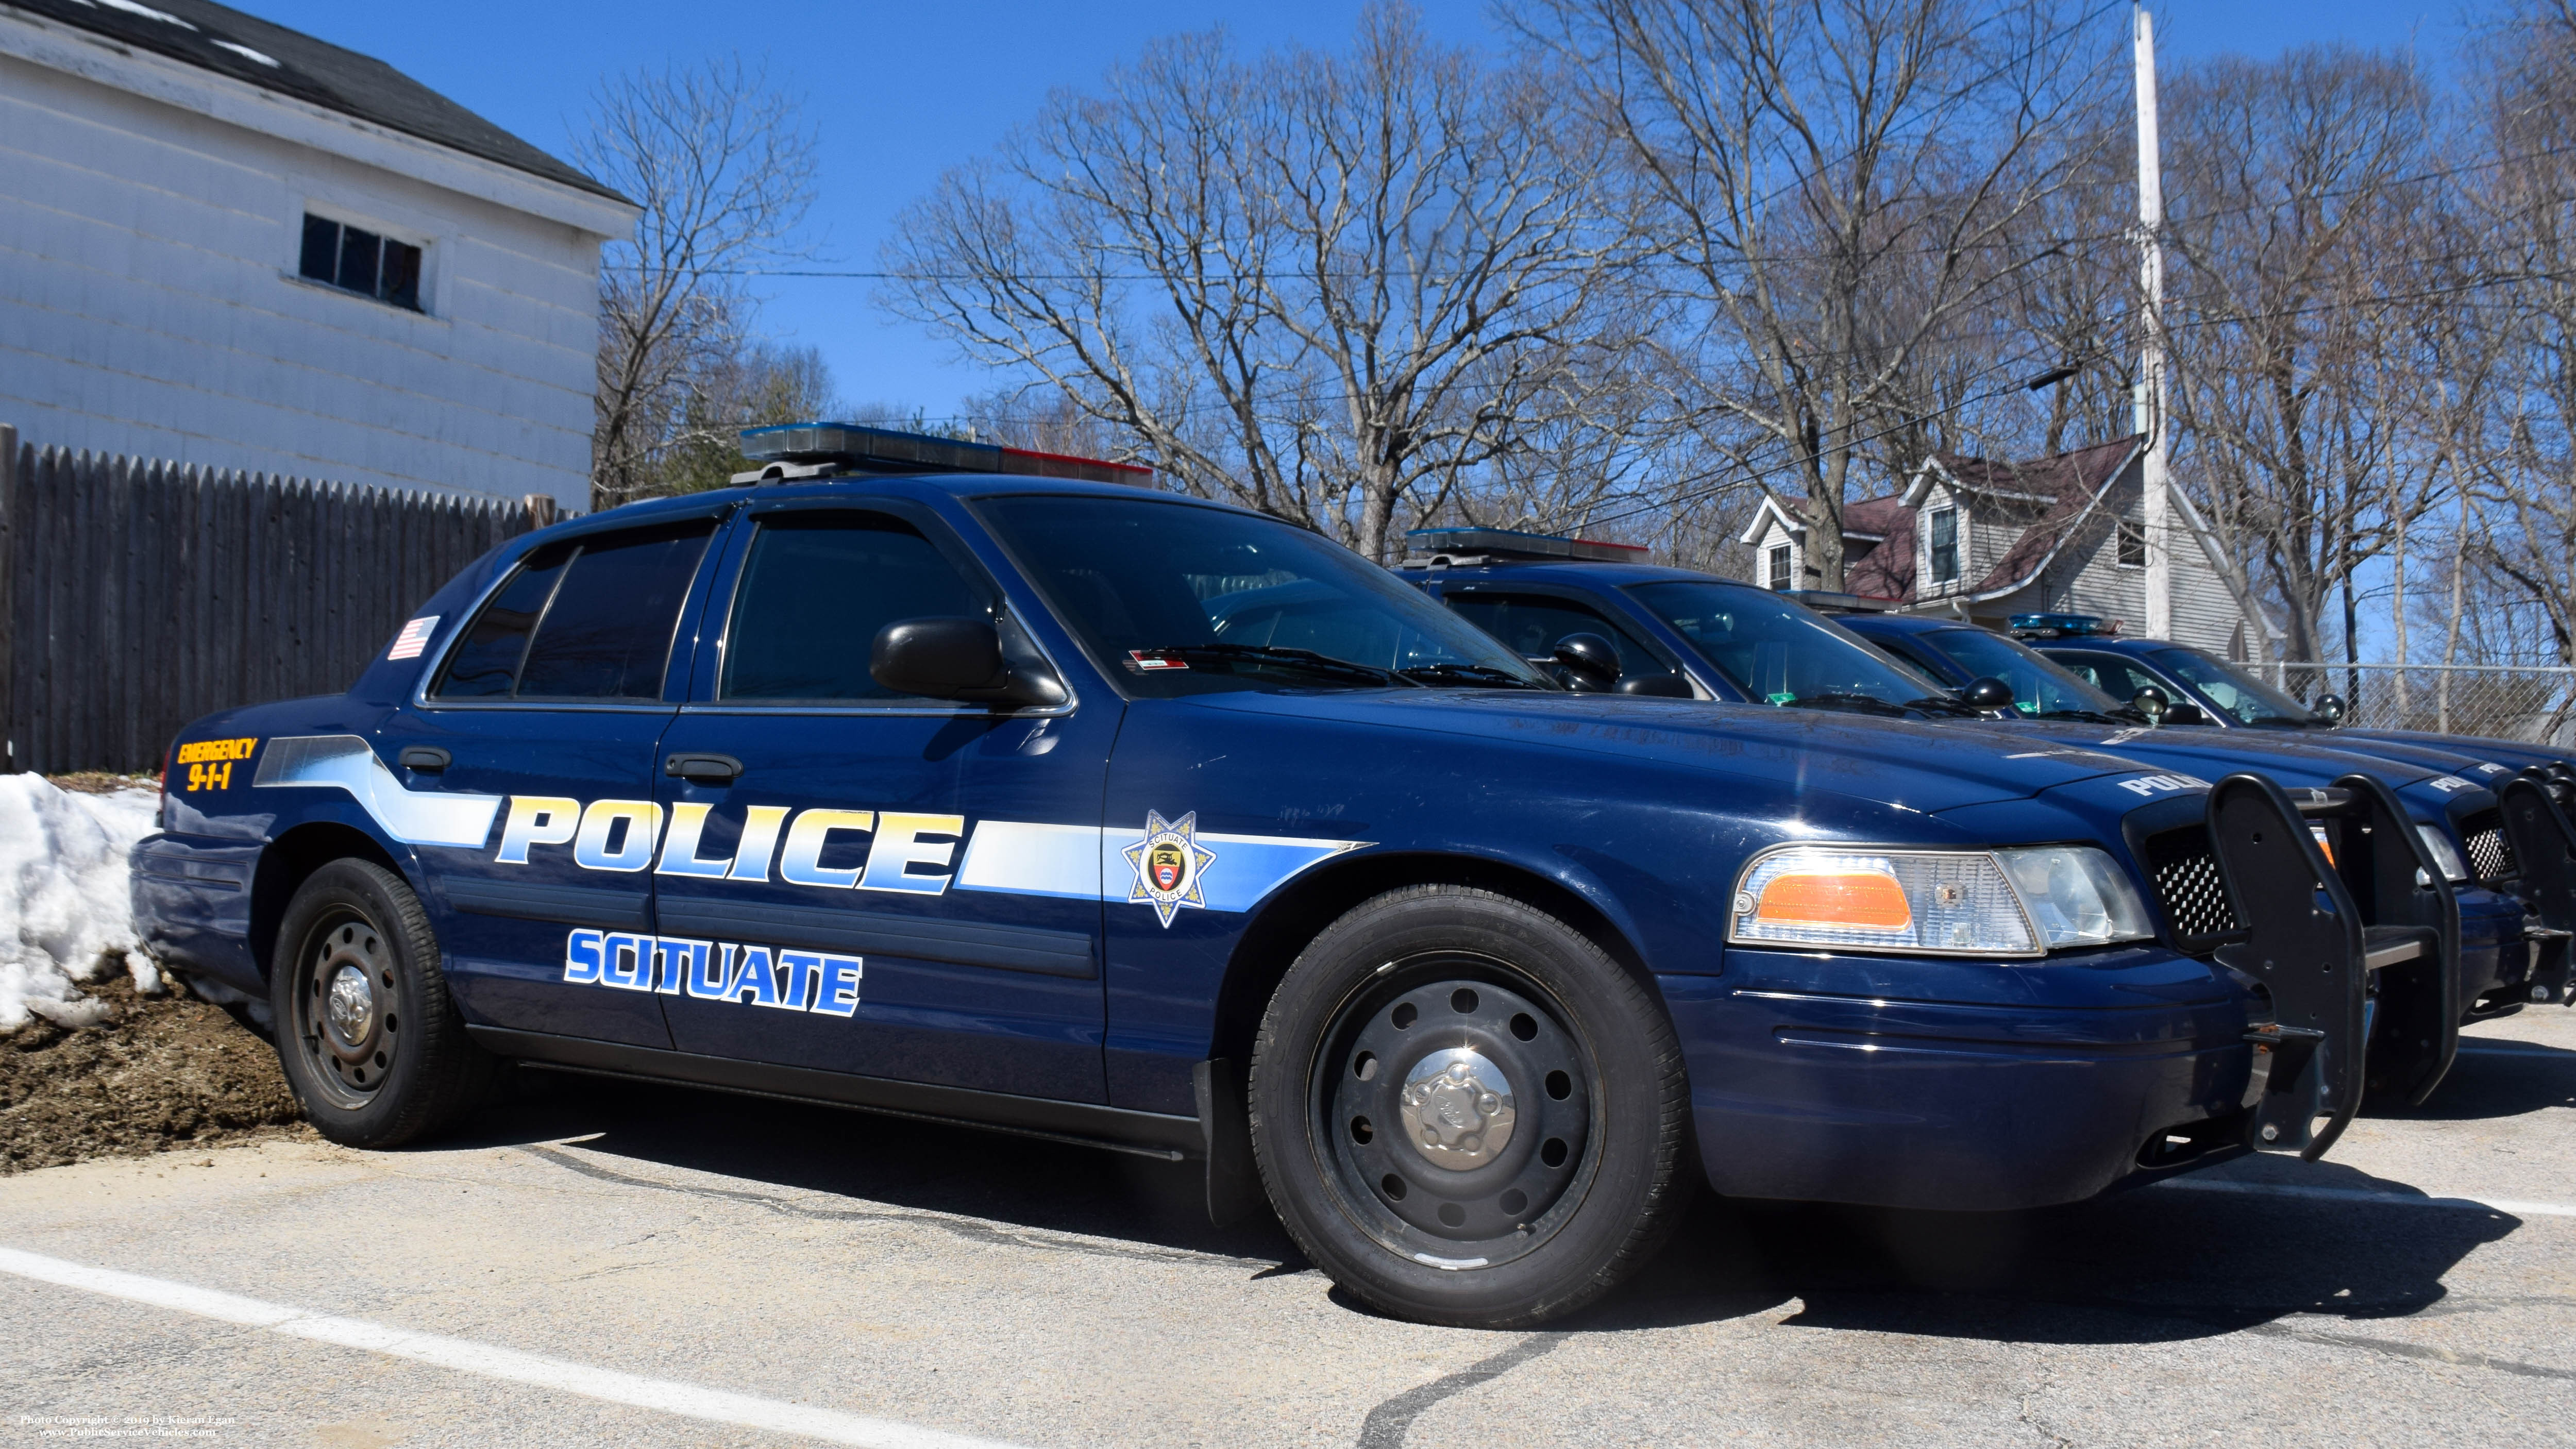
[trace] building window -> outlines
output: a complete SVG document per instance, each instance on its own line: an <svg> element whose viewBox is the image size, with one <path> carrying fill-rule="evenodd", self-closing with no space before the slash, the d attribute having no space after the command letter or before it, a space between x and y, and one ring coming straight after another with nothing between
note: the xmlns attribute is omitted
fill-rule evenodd
<svg viewBox="0 0 2576 1449"><path fill-rule="evenodd" d="M2124 519L2117 524L2116 563L2122 568L2144 568L2147 562L2146 540L2143 523Z"/></svg>
<svg viewBox="0 0 2576 1449"><path fill-rule="evenodd" d="M1933 582L1937 584L1955 583L1959 577L1958 517L1956 508L1939 508L1930 513L1930 564Z"/></svg>
<svg viewBox="0 0 2576 1449"><path fill-rule="evenodd" d="M1767 551L1766 562L1767 587L1774 591L1788 591L1793 587L1791 546L1785 543L1771 546Z"/></svg>
<svg viewBox="0 0 2576 1449"><path fill-rule="evenodd" d="M303 277L416 311L422 310L419 297L422 249L354 226L307 214L304 219L300 271Z"/></svg>

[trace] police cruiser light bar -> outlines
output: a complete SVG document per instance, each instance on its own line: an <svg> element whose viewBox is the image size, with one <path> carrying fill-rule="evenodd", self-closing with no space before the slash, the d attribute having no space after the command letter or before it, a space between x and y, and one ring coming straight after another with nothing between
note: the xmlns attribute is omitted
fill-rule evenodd
<svg viewBox="0 0 2576 1449"><path fill-rule="evenodd" d="M1553 560L1641 563L1648 560L1651 550L1643 546L1490 528L1451 527L1408 530L1409 553L1402 565L1408 567L1461 566L1494 559Z"/></svg>
<svg viewBox="0 0 2576 1449"><path fill-rule="evenodd" d="M2017 637L2034 638L2086 637L2118 635L2122 622L2095 615L2064 613L2024 613L2009 616L2009 631Z"/></svg>
<svg viewBox="0 0 2576 1449"><path fill-rule="evenodd" d="M740 433L742 453L764 467L731 477L733 483L760 483L859 474L979 473L1040 476L1099 482L1139 484L1149 483L1154 471L1148 467L835 422L809 422L745 429Z"/></svg>

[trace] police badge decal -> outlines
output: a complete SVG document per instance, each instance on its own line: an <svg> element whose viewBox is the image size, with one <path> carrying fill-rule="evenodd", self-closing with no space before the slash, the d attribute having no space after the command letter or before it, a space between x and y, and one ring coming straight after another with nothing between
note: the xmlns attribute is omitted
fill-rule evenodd
<svg viewBox="0 0 2576 1449"><path fill-rule="evenodd" d="M1204 871L1218 859L1215 853L1199 845L1195 836L1195 811L1186 813L1175 823L1149 809L1144 839L1122 850L1137 874L1128 902L1153 904L1163 925L1167 929L1181 906L1205 908L1200 886Z"/></svg>

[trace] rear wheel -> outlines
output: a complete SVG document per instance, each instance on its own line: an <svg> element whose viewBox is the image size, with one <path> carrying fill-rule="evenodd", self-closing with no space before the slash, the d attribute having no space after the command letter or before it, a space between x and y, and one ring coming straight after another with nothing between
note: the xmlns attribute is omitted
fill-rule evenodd
<svg viewBox="0 0 2576 1449"><path fill-rule="evenodd" d="M271 1000L281 1061L310 1122L326 1137L348 1146L393 1147L436 1131L481 1101L492 1079L493 1061L467 1038L439 966L439 947L418 898L398 875L368 861L343 858L319 868L293 895L281 923L271 974Z"/></svg>
<svg viewBox="0 0 2576 1449"><path fill-rule="evenodd" d="M1607 1291L1659 1248L1683 1203L1687 1092L1677 1041L1658 1001L1629 973L1566 923L1510 898L1464 887L1428 886L1391 892L1359 907L1317 937L1284 978L1267 1011L1251 1067L1253 1145L1272 1201L1301 1248L1345 1289L1392 1315L1465 1326L1514 1328L1572 1310Z"/></svg>

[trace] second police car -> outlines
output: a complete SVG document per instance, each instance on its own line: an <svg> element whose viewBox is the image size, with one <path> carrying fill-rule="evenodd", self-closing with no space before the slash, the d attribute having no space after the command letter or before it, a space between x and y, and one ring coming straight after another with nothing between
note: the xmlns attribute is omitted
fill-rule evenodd
<svg viewBox="0 0 2576 1449"><path fill-rule="evenodd" d="M2414 825L2429 861L2453 882L2456 928L2444 931L2458 1021L2514 1011L2528 1000L2567 1000L2567 927L2576 926L2576 866L2565 816L2542 798L2542 781L2515 781L2515 768L2541 759L2566 768L2535 746L2448 736L2285 733L2163 728L2013 639L1949 619L1855 613L1829 620L1788 596L1684 570L1639 565L1628 546L1480 529L1417 529L1404 575L1532 658L1547 658L1553 640L1575 639L1559 671L1598 688L1944 720L1968 729L2001 723L2196 775L2254 768L2293 789L2330 856L2339 837L2362 828L2339 820L2356 804L2345 782L2360 773L2389 787ZM2442 1073L2408 1069L2403 1097L2421 1100ZM1595 635L1601 658L1579 658ZM2525 854L2547 869L2520 868Z"/></svg>
<svg viewBox="0 0 2576 1449"><path fill-rule="evenodd" d="M2380 830L2329 865L2279 787L2249 775L2202 783L2076 745L1856 716L1575 694L1399 579L1310 532L1250 512L1113 482L1117 469L827 425L767 436L792 480L627 506L513 540L444 587L346 694L228 711L189 725L172 755L230 767L168 774L162 829L133 852L136 914L152 947L186 975L267 1001L289 1078L321 1132L361 1147L417 1141L472 1108L501 1060L884 1109L1202 1163L1220 1217L1266 1199L1313 1262L1379 1309L1445 1324L1528 1325L1590 1301L1651 1255L1697 1182L1746 1196L1976 1210L2064 1203L2261 1148L2321 1152L2361 1099L2368 1013L2423 1015L2422 1001L2369 983L2436 956L2445 895L2385 791L2363 790Z"/></svg>

